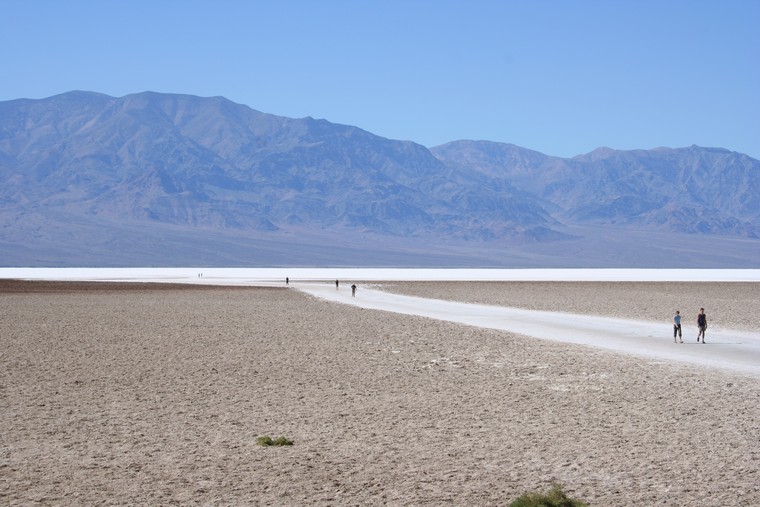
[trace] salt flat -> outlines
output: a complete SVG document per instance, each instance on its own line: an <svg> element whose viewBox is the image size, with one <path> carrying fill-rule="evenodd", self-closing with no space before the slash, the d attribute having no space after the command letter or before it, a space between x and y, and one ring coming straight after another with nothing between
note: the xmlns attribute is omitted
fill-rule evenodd
<svg viewBox="0 0 760 507"><path fill-rule="evenodd" d="M691 336L687 336L683 347L674 347L669 335L672 330L667 320L653 321L583 315L566 312L535 311L500 306L467 304L430 298L415 298L361 287L359 298L351 298L346 280L386 281L390 280L421 281L575 281L727 282L760 282L760 270L690 269L526 269L515 270L495 269L453 269L279 268L46 268L0 268L0 278L21 278L26 279L122 281L202 284L207 285L282 285L285 277L292 279L292 287L326 300L373 309L420 316L475 326L514 332L538 338L597 347L622 353L663 360L675 360L697 365L722 368L760 376L760 332L710 325L708 336L709 352L698 347ZM331 282L336 279L344 281L342 291L336 291ZM748 319L756 319L753 308L747 308Z"/></svg>
<svg viewBox="0 0 760 507"><path fill-rule="evenodd" d="M544 490L557 480L571 495L598 506L680 505L692 507L760 505L760 380L754 375L677 360L662 360L582 345L535 339L514 332L332 302L362 303L376 297L404 301L391 291L423 299L413 310L445 308L446 301L470 302L449 310L464 314L482 306L596 317L661 322L662 333L646 339L669 342L669 315L676 301L684 311L704 303L712 317L707 344L667 344L710 355L721 346L709 344L711 333L734 323L750 334L758 327L758 283L586 282L358 282L357 298L350 298L350 282L294 281L287 290L283 279L214 279L207 271L202 278L192 272L169 283L140 283L134 275L119 283L0 281L0 503L11 505L179 504L282 505L506 505L525 490ZM261 448L255 442L260 435L287 436L296 443L290 448ZM473 312L483 326L504 317ZM306 294L304 290L320 292L334 301ZM545 326L545 316L530 326Z"/></svg>
<svg viewBox="0 0 760 507"><path fill-rule="evenodd" d="M698 344L688 332L684 344L674 342L672 338L672 326L669 321L659 322L605 317L558 312L539 311L407 296L364 287L359 288L357 297L352 297L350 289L344 284L342 290L336 290L332 284L297 284L298 289L326 300L365 308L426 317L474 326L518 333L537 338L596 347L632 355L726 369L760 376L760 333L724 328L708 328L707 344Z"/></svg>
<svg viewBox="0 0 760 507"><path fill-rule="evenodd" d="M158 282L219 284L223 285L277 283L288 277L295 281L334 280L334 279L376 281L400 280L411 281L628 281L760 282L760 269L490 269L482 268L460 269L392 268L318 268L308 267L266 268L211 268L205 267L133 268L46 268L0 267L0 279L7 278L50 280L154 281Z"/></svg>

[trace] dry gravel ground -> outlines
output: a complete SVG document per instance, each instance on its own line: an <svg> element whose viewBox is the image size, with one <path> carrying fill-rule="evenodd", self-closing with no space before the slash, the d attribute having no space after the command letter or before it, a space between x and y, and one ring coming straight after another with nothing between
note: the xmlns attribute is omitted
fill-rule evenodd
<svg viewBox="0 0 760 507"><path fill-rule="evenodd" d="M128 504L347 505L506 505L525 490L546 490L552 481L562 482L569 493L594 505L758 506L760 500L760 379L712 370L643 360L583 347L543 341L508 333L328 303L285 288L223 288L162 285L0 281L0 505ZM676 303L688 319L694 307L705 306L715 323L758 331L758 286L754 284L554 284L522 282L515 285L418 283L387 284L386 289L464 300L668 321ZM261 435L286 436L295 441L293 447L259 447L255 438Z"/></svg>

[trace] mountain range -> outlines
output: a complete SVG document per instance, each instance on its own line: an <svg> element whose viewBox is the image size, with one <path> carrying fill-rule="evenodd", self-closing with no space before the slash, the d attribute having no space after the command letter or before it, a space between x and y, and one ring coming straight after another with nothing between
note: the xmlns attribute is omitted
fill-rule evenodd
<svg viewBox="0 0 760 507"><path fill-rule="evenodd" d="M760 267L760 160L719 148L690 147L623 151L604 148L571 158L554 157L509 144L486 141L457 141L430 148L408 141L389 140L356 127L310 118L293 119L263 113L222 98L146 92L118 98L96 93L75 91L40 100L20 99L0 103L0 266L379 266L472 267Z"/></svg>

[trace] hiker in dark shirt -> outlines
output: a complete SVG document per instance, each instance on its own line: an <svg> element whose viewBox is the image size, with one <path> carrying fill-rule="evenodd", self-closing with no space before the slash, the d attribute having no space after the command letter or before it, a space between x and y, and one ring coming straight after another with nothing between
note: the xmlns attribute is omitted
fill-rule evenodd
<svg viewBox="0 0 760 507"><path fill-rule="evenodd" d="M698 344L701 336L703 345L705 342L705 332L707 328L707 320L704 308L700 308L700 312L697 317L697 325L699 330L697 340Z"/></svg>

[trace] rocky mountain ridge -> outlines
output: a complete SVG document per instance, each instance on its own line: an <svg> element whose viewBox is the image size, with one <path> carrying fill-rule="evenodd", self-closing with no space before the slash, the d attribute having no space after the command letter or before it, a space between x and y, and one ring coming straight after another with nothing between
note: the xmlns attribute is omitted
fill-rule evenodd
<svg viewBox="0 0 760 507"><path fill-rule="evenodd" d="M18 99L0 104L0 265L339 265L648 266L684 262L683 247L708 237L715 246L700 259L690 249L687 263L706 263L705 267L759 265L760 223L760 161L726 150L699 147L622 151L603 148L567 160L511 145L484 141L457 141L429 149L416 143L382 138L359 128L311 118L291 119L263 113L225 99L148 92L117 98L91 92L72 92L40 100ZM631 259L630 251L645 253Z"/></svg>

